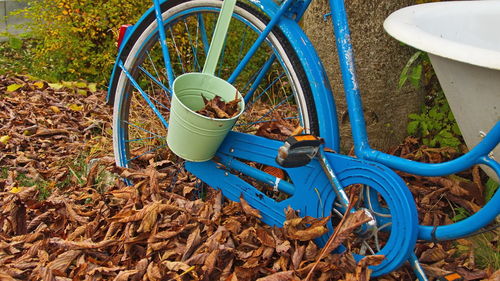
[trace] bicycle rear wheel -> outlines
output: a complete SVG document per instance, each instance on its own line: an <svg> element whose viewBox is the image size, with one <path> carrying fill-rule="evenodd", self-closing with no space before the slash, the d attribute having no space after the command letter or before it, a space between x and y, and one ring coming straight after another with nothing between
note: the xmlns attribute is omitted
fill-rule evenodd
<svg viewBox="0 0 500 281"><path fill-rule="evenodd" d="M165 138L167 132L171 91L168 87L155 18L153 12L138 25L124 49L121 57L125 68L137 82L136 87L122 70L111 83L111 91L115 92L113 120L114 129L113 139L116 162L123 167L144 167L153 159L157 161L165 160L178 161L167 148ZM263 126L278 122L294 127L299 125L305 128L306 132L317 133L317 117L310 89L304 72L291 45L279 30L274 29L233 84L248 99L246 109L233 130L254 134ZM209 44L221 5L221 1L206 0L202 1L168 1L162 4L163 18L168 39L167 44L172 62L172 70L175 76L188 72L201 72ZM245 4L238 3L228 32L228 36L215 74L224 79L228 78L243 56L264 28L267 20L263 15ZM288 128L277 128L278 134L283 137L292 132ZM137 86L145 93L150 102L146 101ZM270 65L269 69L264 68L266 64Z"/></svg>

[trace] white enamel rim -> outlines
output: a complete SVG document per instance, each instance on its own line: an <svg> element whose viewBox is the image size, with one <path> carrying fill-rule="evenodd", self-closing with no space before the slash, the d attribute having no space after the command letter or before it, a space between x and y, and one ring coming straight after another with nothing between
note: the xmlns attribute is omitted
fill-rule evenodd
<svg viewBox="0 0 500 281"><path fill-rule="evenodd" d="M461 18L477 18L484 14L490 15L498 13L498 25L495 27L491 26L487 27L496 32L500 32L500 1L496 0L490 0L488 1L464 1L442 2L429 3L407 7L399 10L391 14L384 22L384 27L387 33L398 40L406 44L429 53L457 61L492 69L500 70L500 48L496 50L490 48L482 47L447 39L432 33L428 30L421 28L426 25L423 21L431 17L439 17L440 21L458 17ZM495 45L500 46L500 42L491 42Z"/></svg>

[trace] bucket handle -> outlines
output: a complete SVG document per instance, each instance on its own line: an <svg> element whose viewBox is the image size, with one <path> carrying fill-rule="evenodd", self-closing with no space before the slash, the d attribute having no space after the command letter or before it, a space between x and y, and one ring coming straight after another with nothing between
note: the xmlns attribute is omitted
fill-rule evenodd
<svg viewBox="0 0 500 281"><path fill-rule="evenodd" d="M202 72L206 74L214 75L216 66L220 56L230 22L236 2L236 0L224 0L222 6L220 14L218 18L213 36L206 60Z"/></svg>

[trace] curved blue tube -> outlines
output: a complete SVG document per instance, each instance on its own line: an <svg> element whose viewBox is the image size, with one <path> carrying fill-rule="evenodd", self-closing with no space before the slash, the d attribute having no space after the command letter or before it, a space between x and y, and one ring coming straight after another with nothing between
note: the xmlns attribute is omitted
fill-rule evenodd
<svg viewBox="0 0 500 281"><path fill-rule="evenodd" d="M482 158L489 154L499 143L500 139L500 120L496 124L480 143L467 153L456 159L447 162L431 164L429 163L422 163L387 154L370 148L360 150L361 154L359 157L381 163L391 168L413 174L424 176L441 176L456 173L467 169L472 166L483 162ZM494 160L489 160L489 162L497 162Z"/></svg>

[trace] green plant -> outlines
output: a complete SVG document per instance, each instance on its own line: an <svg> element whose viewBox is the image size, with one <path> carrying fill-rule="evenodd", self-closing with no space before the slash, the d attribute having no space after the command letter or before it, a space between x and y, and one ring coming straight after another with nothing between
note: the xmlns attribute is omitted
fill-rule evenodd
<svg viewBox="0 0 500 281"><path fill-rule="evenodd" d="M470 214L465 208L461 207L457 207L453 209L455 215L451 219L453 222L457 222L466 218L470 216Z"/></svg>
<svg viewBox="0 0 500 281"><path fill-rule="evenodd" d="M86 80L103 83L107 80L116 55L116 46L117 28L122 24L135 22L151 3L147 1L134 0L130 1L112 0L40 0L30 2L26 9L16 12L31 20L29 26L31 30L30 35L37 40L37 44L33 50L33 74L50 81L75 80L82 78Z"/></svg>
<svg viewBox="0 0 500 281"><path fill-rule="evenodd" d="M432 147L451 147L460 152L460 146L463 142L459 128L443 92L438 83L427 53L420 51L416 51L410 58L400 74L399 85L401 89L408 81L416 88L424 87L427 95L426 100L426 104L422 109L421 114L409 114L410 121L407 126L407 134L421 138L423 144Z"/></svg>
<svg viewBox="0 0 500 281"><path fill-rule="evenodd" d="M458 250L457 255L466 255L470 256L471 252L473 254L475 266L479 269L489 269L495 271L500 269L500 249L497 238L499 234L497 229L492 231L480 234L461 240L463 241L458 240L456 243L456 247Z"/></svg>
<svg viewBox="0 0 500 281"><path fill-rule="evenodd" d="M4 74L8 72L21 73L30 73L32 69L32 53L37 41L30 39L21 36L19 37L9 37L9 40L4 42L0 42L0 74Z"/></svg>
<svg viewBox="0 0 500 281"><path fill-rule="evenodd" d="M398 84L399 88L403 87L405 83L409 81L415 88L419 88L421 83L422 76L422 72L424 63L428 63L429 59L426 53L421 51L417 51L412 55L403 69L400 75L399 82Z"/></svg>
<svg viewBox="0 0 500 281"><path fill-rule="evenodd" d="M408 134L421 138L423 143L424 144L430 147L451 147L460 152L460 146L463 142L460 131L452 112L447 102L443 92L439 90L433 98L431 105L424 106L420 114L410 114L409 117L410 121L407 126L407 130Z"/></svg>
<svg viewBox="0 0 500 281"><path fill-rule="evenodd" d="M486 183L485 186L485 190L484 195L485 193L485 199L487 203L493 196L499 187L500 186L497 182L490 178L489 178Z"/></svg>
<svg viewBox="0 0 500 281"><path fill-rule="evenodd" d="M475 258L476 263L479 268L490 268L494 270L500 270L500 248L497 241L495 243L495 235L497 238L499 234L498 231L493 231L495 232L481 234L476 236L471 239L473 243Z"/></svg>

